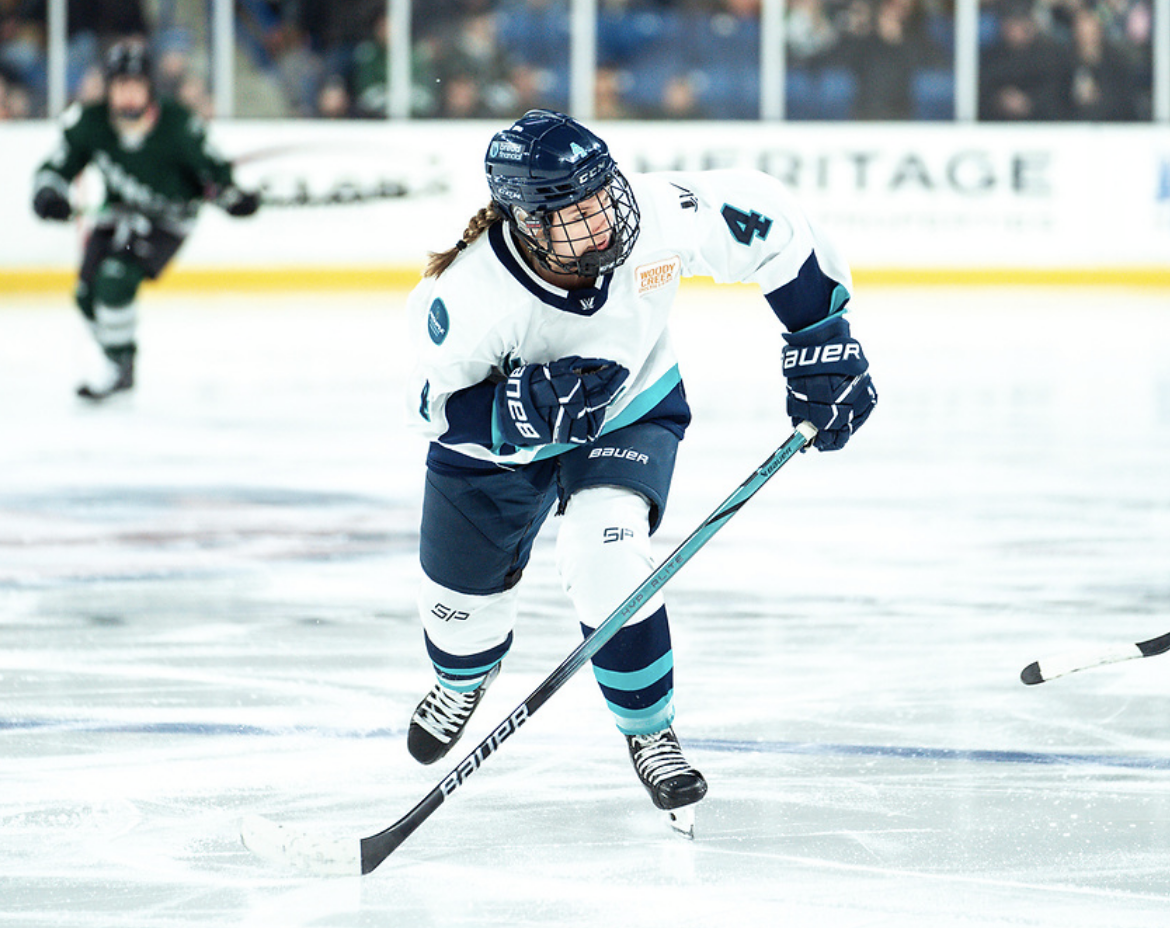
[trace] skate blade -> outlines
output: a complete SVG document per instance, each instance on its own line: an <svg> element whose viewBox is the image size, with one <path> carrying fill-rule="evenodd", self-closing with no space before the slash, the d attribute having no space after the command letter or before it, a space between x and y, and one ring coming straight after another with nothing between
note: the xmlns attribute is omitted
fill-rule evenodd
<svg viewBox="0 0 1170 928"><path fill-rule="evenodd" d="M695 820L694 804L667 811L670 827L675 833L689 840L693 840Z"/></svg>
<svg viewBox="0 0 1170 928"><path fill-rule="evenodd" d="M94 405L104 404L111 405L117 404L132 396L132 388L109 390L94 389L87 386L77 388L76 396L87 404Z"/></svg>

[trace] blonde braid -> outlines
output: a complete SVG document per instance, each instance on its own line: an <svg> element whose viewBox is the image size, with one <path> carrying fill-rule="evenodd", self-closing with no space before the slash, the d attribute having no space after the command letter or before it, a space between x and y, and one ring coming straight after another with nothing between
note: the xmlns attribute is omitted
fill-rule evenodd
<svg viewBox="0 0 1170 928"><path fill-rule="evenodd" d="M451 265L457 256L491 226L503 219L502 214L497 211L494 204L490 204L479 210L471 219L460 240L451 248L442 252L430 252L423 277L437 277Z"/></svg>

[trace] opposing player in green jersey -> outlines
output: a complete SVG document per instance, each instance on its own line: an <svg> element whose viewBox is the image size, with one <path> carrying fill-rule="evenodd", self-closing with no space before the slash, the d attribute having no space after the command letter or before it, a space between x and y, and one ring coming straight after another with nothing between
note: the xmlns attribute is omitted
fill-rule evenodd
<svg viewBox="0 0 1170 928"><path fill-rule="evenodd" d="M149 52L141 42L127 41L114 44L106 57L106 100L69 109L64 118L63 140L57 151L38 168L34 183L33 210L42 219L66 221L75 213L69 197L71 182L91 163L101 172L107 196L96 217L84 249L75 298L111 368L105 382L81 385L78 394L96 402L133 387L136 350L137 294L142 281L158 277L190 233L202 202L211 200L235 217L255 214L260 202L258 194L241 190L233 181L231 164L209 150L202 121L177 102L158 99L154 93Z"/></svg>

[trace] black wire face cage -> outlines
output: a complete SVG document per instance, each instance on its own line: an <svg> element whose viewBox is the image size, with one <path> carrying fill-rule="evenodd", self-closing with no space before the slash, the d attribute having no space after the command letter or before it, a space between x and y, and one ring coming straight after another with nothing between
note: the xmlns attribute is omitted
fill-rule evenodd
<svg viewBox="0 0 1170 928"><path fill-rule="evenodd" d="M554 273L593 278L612 272L629 257L640 231L640 212L628 180L615 168L608 182L578 203L597 195L609 222L592 232L593 223L582 220L574 204L552 212L526 213L518 207L514 209L515 229L538 263ZM554 248L571 252L571 256L555 253Z"/></svg>

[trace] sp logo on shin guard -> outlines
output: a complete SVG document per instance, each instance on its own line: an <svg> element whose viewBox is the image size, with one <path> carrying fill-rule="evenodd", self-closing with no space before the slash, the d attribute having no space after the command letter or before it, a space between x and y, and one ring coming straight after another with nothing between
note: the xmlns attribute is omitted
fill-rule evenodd
<svg viewBox="0 0 1170 928"><path fill-rule="evenodd" d="M454 621L466 621L469 617L469 612L462 610L458 610L441 603L436 603L431 610L431 614L443 621L447 622Z"/></svg>

